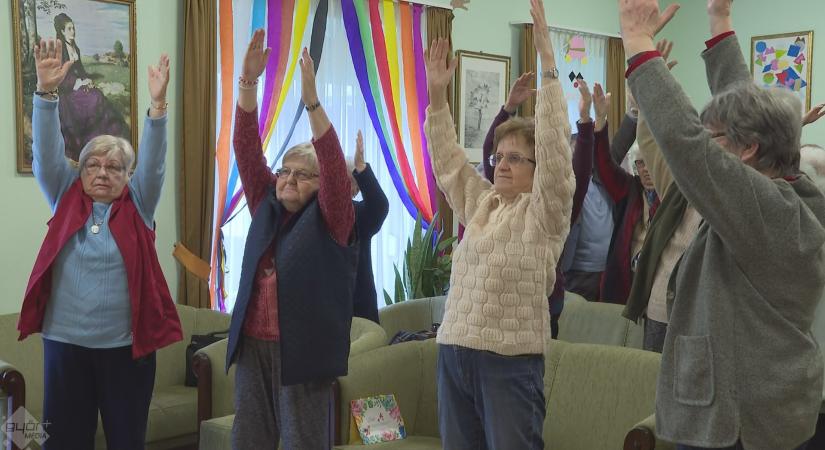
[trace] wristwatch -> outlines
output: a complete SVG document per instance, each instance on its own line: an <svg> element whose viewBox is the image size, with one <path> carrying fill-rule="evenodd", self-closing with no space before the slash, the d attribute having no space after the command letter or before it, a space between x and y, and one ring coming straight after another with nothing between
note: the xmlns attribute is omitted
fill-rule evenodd
<svg viewBox="0 0 825 450"><path fill-rule="evenodd" d="M559 72L557 68L555 67L550 68L552 69L546 70L541 72L541 76L544 78L554 79L558 79L559 77Z"/></svg>

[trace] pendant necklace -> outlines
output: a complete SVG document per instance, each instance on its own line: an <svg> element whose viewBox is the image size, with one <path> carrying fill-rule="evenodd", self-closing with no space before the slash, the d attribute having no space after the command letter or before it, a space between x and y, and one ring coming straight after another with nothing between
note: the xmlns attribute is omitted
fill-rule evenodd
<svg viewBox="0 0 825 450"><path fill-rule="evenodd" d="M104 224L102 219L100 223L96 222L96 218L94 212L94 207L92 211L93 224L90 228L91 233L94 234L98 234L100 231L100 225Z"/></svg>

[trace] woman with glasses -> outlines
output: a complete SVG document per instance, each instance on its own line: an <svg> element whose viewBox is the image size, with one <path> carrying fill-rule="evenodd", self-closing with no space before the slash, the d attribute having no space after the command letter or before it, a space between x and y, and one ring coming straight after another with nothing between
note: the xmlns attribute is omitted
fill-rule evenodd
<svg viewBox="0 0 825 450"><path fill-rule="evenodd" d="M455 129L447 103L447 89L458 60L447 63L448 43L444 38L434 41L425 58L430 101L425 127L436 180L459 221L466 226L464 236L454 252L452 272L443 320L436 339L439 345L437 377L439 424L444 449L493 448L544 449L542 430L546 411L543 391L544 352L551 333L546 291L555 283L555 267L569 229L574 182L569 141L570 125L541 0L530 0L534 25L534 43L544 69L537 101L535 120L513 118L496 128L493 145L494 183L490 182L468 163L464 151L456 142Z"/></svg>
<svg viewBox="0 0 825 450"><path fill-rule="evenodd" d="M313 136L312 142L293 147L285 153L281 168L271 174L263 155L257 119L257 80L265 68L271 50L264 46L264 30L257 30L253 35L244 60L235 119L234 151L252 219L245 246L240 284L232 317L227 354L227 369L235 363L235 416L232 433L233 449L276 448L280 439L284 449L319 449L331 447L330 427L331 383L335 378L346 374L357 251L353 238L354 213L346 164L337 135L318 99L313 61L305 48L301 59L302 99L306 107Z"/></svg>
<svg viewBox="0 0 825 450"><path fill-rule="evenodd" d="M85 145L79 155L80 169L72 167L65 157L57 90L72 64L64 62L61 40L41 41L34 49L38 85L33 102L33 172L53 212L26 291L18 325L21 339L36 332L42 333L44 356L44 401L42 422L49 423L45 449L93 448L99 412L109 449L143 449L155 374L155 350L182 339L180 321L157 258L154 240L154 217L164 178L166 150L166 92L169 79L169 57L162 55L157 66L150 66L148 71L151 105L145 118L138 165L131 176L136 154L127 140L109 134L95 137Z"/></svg>

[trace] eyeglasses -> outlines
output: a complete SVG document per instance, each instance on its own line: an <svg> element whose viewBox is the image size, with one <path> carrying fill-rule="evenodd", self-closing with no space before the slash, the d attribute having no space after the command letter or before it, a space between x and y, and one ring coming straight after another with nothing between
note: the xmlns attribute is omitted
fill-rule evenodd
<svg viewBox="0 0 825 450"><path fill-rule="evenodd" d="M645 166L645 164L644 160L639 159L634 161L634 165L638 168L646 167Z"/></svg>
<svg viewBox="0 0 825 450"><path fill-rule="evenodd" d="M498 153L489 156L488 160L490 165L494 167L499 164L502 160L506 160L509 165L518 165L527 162L534 164L536 164L535 160L528 158L516 153L511 153L504 155L500 153Z"/></svg>
<svg viewBox="0 0 825 450"><path fill-rule="evenodd" d="M296 180L301 181L306 181L310 180L319 176L318 174L313 173L300 169L291 169L287 167L283 167L276 170L275 172L278 177L283 177L284 179L288 179L290 175L294 176Z"/></svg>
<svg viewBox="0 0 825 450"><path fill-rule="evenodd" d="M101 165L99 162L92 160L94 161L88 161L84 164L83 169L87 175L96 175L102 167L107 174L114 175L122 175L125 170L123 166L119 164L115 163L109 163L105 165Z"/></svg>

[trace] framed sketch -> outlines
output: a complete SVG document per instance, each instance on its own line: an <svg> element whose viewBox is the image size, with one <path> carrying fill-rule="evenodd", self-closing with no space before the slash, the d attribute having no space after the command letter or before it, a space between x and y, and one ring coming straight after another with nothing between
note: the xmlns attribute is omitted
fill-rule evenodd
<svg viewBox="0 0 825 450"><path fill-rule="evenodd" d="M465 148L470 162L476 164L481 162L483 143L489 128L500 109L505 103L509 89L510 57L459 50L456 55L458 59L455 94L455 113L457 120L459 143Z"/></svg>
<svg viewBox="0 0 825 450"><path fill-rule="evenodd" d="M134 0L11 0L12 7L16 90L17 152L17 170L21 173L31 173L32 151L32 100L37 84L33 47L41 39L57 38L63 41L63 61L73 61L66 77L58 88L61 129L66 146L66 157L76 161L83 146L96 135L107 134L124 137L137 147L137 127L134 121L136 110L136 54L135 9Z"/></svg>
<svg viewBox="0 0 825 450"><path fill-rule="evenodd" d="M750 63L753 79L759 85L767 87L782 87L792 91L798 95L803 104L804 112L810 108L811 104L813 37L813 31L755 36L751 37Z"/></svg>

